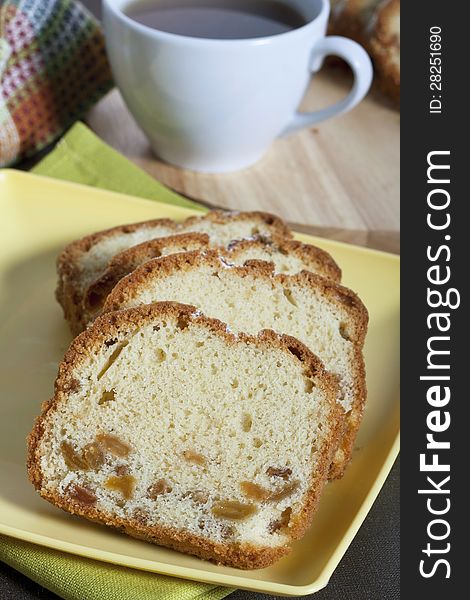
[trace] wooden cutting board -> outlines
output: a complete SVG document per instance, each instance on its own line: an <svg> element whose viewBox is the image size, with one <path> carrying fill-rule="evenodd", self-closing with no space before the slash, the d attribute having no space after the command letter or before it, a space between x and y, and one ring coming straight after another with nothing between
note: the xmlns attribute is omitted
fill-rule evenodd
<svg viewBox="0 0 470 600"><path fill-rule="evenodd" d="M386 230L399 231L399 113L380 95L374 91L350 113L275 142L260 162L251 168L228 174L212 175L189 172L164 163L154 156L145 137L126 108L119 93L115 90L94 107L87 117L87 122L98 135L155 177L172 188L192 198L227 208L268 210L279 214L289 221L325 227L366 231ZM327 69L316 77L306 95L302 106L302 110L312 110L328 105L344 96L350 85L350 76L344 69Z"/></svg>

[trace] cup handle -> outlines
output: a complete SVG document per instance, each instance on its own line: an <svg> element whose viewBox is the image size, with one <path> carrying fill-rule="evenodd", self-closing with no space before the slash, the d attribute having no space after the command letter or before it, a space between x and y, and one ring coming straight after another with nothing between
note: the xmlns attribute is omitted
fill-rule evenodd
<svg viewBox="0 0 470 600"><path fill-rule="evenodd" d="M332 117L337 116L350 110L361 101L368 91L372 81L373 74L372 63L366 51L357 43L347 38L336 36L329 36L322 39L314 46L310 68L313 74L319 71L326 56L331 55L338 56L347 62L353 71L354 81L351 91L344 99L326 108L312 112L297 112L292 116L290 122L280 135L283 136L313 125Z"/></svg>

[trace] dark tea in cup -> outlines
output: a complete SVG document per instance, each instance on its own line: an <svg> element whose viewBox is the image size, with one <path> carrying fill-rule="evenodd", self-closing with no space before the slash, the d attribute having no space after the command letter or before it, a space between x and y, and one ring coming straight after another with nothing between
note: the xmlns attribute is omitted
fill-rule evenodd
<svg viewBox="0 0 470 600"><path fill-rule="evenodd" d="M279 1L262 0L136 0L129 3L124 12L136 22L157 30L189 37L216 39L245 39L270 36L283 33L306 25L306 19L292 6Z"/></svg>

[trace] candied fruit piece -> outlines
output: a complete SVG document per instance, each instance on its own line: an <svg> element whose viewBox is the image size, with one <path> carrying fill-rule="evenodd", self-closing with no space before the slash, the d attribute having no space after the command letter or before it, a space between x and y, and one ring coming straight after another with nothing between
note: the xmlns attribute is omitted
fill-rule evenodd
<svg viewBox="0 0 470 600"><path fill-rule="evenodd" d="M110 476L105 483L105 487L113 491L117 491L121 493L126 500L132 498L134 492L136 480L132 475L125 475L123 476Z"/></svg>
<svg viewBox="0 0 470 600"><path fill-rule="evenodd" d="M88 464L80 454L76 452L72 444L64 440L61 444L61 451L65 462L68 468L75 471L78 470L88 470Z"/></svg>
<svg viewBox="0 0 470 600"><path fill-rule="evenodd" d="M340 334L342 338L350 342L351 338L348 331L348 325L345 323L341 323L339 329Z"/></svg>
<svg viewBox="0 0 470 600"><path fill-rule="evenodd" d="M282 529L286 528L289 524L292 512L292 507L288 507L281 513L280 518L270 523L269 528L269 533L274 533Z"/></svg>
<svg viewBox="0 0 470 600"><path fill-rule="evenodd" d="M158 363L163 363L166 359L167 354L166 353L163 349L159 348L156 351L156 358Z"/></svg>
<svg viewBox="0 0 470 600"><path fill-rule="evenodd" d="M281 526L286 528L289 524L292 513L292 507L288 507L282 511L280 520L281 522Z"/></svg>
<svg viewBox="0 0 470 600"><path fill-rule="evenodd" d="M97 499L96 495L89 489L78 485L74 484L68 487L67 492L69 496L78 502L85 505L90 506L95 504Z"/></svg>
<svg viewBox="0 0 470 600"><path fill-rule="evenodd" d="M240 484L241 491L246 497L252 500L259 501L263 501L267 500L270 496L271 492L260 485L247 481L242 481Z"/></svg>
<svg viewBox="0 0 470 600"><path fill-rule="evenodd" d="M285 480L289 478L292 473L291 469L287 467L269 467L266 472L268 476L273 477L279 477Z"/></svg>
<svg viewBox="0 0 470 600"><path fill-rule="evenodd" d="M129 341L124 341L120 343L112 353L99 373L96 379L99 381L116 360L124 348L128 345Z"/></svg>
<svg viewBox="0 0 470 600"><path fill-rule="evenodd" d="M86 445L83 449L82 455L84 460L89 468L93 470L97 470L104 464L105 460L104 452L100 446L95 442L93 442Z"/></svg>
<svg viewBox="0 0 470 600"><path fill-rule="evenodd" d="M183 456L186 461L190 463L200 465L202 466L206 464L206 459L200 454L191 450L186 450L183 452Z"/></svg>
<svg viewBox="0 0 470 600"><path fill-rule="evenodd" d="M299 486L299 481L293 481L282 488L276 491L271 493L269 499L271 501L280 501L290 496L293 492L297 490Z"/></svg>
<svg viewBox="0 0 470 600"><path fill-rule="evenodd" d="M312 393L313 390L315 386L314 382L311 379L307 378L305 380L305 388L304 388L306 393Z"/></svg>
<svg viewBox="0 0 470 600"><path fill-rule="evenodd" d="M110 434L98 434L96 437L97 442L107 450L116 456L121 457L126 457L130 451L130 447L125 443L115 436Z"/></svg>
<svg viewBox="0 0 470 600"><path fill-rule="evenodd" d="M208 502L209 496L207 492L203 490L191 490L183 494L183 498L188 498L188 497L194 502L198 504L205 504Z"/></svg>
<svg viewBox="0 0 470 600"><path fill-rule="evenodd" d="M153 483L147 490L147 495L149 499L155 500L159 495L170 493L172 490L172 486L164 479L160 479Z"/></svg>
<svg viewBox="0 0 470 600"><path fill-rule="evenodd" d="M103 392L99 401L98 402L99 405L102 405L108 402L116 400L115 399L115 392L113 389L109 391L103 391Z"/></svg>
<svg viewBox="0 0 470 600"><path fill-rule="evenodd" d="M252 416L247 413L243 415L242 420L242 428L244 432L248 432L251 430L252 424Z"/></svg>
<svg viewBox="0 0 470 600"><path fill-rule="evenodd" d="M256 507L252 504L229 500L222 500L213 504L212 509L212 513L215 517L228 519L231 520L244 520L256 513Z"/></svg>

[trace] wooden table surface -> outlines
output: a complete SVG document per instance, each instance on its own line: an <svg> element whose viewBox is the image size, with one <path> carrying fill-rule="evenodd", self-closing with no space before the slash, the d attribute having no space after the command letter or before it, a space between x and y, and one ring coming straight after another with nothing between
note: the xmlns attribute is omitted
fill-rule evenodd
<svg viewBox="0 0 470 600"><path fill-rule="evenodd" d="M251 168L232 173L215 175L196 173L168 165L152 154L149 144L126 107L118 91L114 90L91 110L86 121L98 135L163 183L188 196L217 206L235 209L257 209L275 212L291 222L323 228L328 236L366 244L369 237L385 237L385 249L396 250L399 226L399 113L374 91L350 113L274 142L262 160ZM327 68L317 76L307 92L301 109L310 110L329 104L342 97L347 91L350 81L349 73L341 68ZM352 239L342 236L345 230L355 232Z"/></svg>

